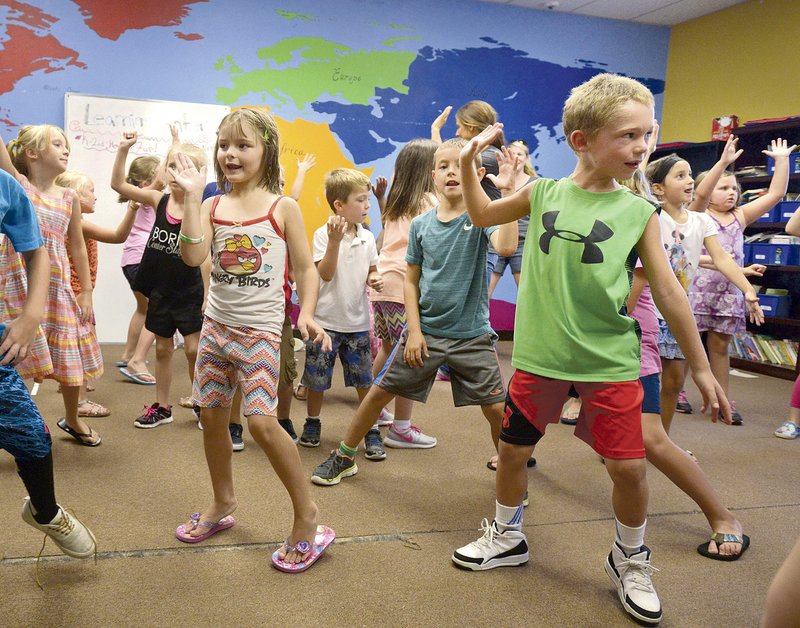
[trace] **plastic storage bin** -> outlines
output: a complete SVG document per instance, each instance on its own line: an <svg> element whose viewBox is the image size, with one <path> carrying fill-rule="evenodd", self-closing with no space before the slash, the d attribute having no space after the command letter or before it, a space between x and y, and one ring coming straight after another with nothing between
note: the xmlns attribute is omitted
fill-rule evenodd
<svg viewBox="0 0 800 628"><path fill-rule="evenodd" d="M791 297L787 295L772 295L758 294L759 303L764 313L765 317L786 317L789 315L791 303Z"/></svg>
<svg viewBox="0 0 800 628"><path fill-rule="evenodd" d="M768 265L777 265L781 266L796 265L800 256L800 245L775 244L767 243L754 243L752 246L751 263L756 263Z"/></svg>

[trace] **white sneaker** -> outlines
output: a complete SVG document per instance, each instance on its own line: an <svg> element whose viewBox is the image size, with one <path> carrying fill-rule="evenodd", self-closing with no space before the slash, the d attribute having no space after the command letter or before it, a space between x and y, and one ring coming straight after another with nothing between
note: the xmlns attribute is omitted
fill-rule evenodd
<svg viewBox="0 0 800 628"><path fill-rule="evenodd" d="M481 538L455 551L451 558L456 565L471 570L486 570L504 566L517 566L528 562L529 554L526 535L522 531L508 530L501 533L493 520L491 526L486 518L480 524L485 533Z"/></svg>
<svg viewBox="0 0 800 628"><path fill-rule="evenodd" d="M384 408L382 409L377 421L379 427L387 427L392 425L394 420L394 415Z"/></svg>
<svg viewBox="0 0 800 628"><path fill-rule="evenodd" d="M784 439L794 439L800 436L800 428L794 423L790 421L786 421L777 428L774 433L775 436Z"/></svg>
<svg viewBox="0 0 800 628"><path fill-rule="evenodd" d="M79 558L88 558L96 552L96 541L93 533L75 517L59 507L58 515L48 524L40 524L34 519L30 498L25 497L21 514L23 521L49 536L62 552L72 557Z"/></svg>
<svg viewBox="0 0 800 628"><path fill-rule="evenodd" d="M436 438L423 434L420 429L412 425L406 432L397 432L394 425L388 430L383 442L384 445L393 448L420 448L424 449L436 447L437 443Z"/></svg>
<svg viewBox="0 0 800 628"><path fill-rule="evenodd" d="M646 623L657 624L662 619L662 612L660 600L651 580L651 574L658 570L650 564L650 549L646 546L642 546L640 551L628 557L615 541L604 565L605 570L617 587L619 597L625 610L636 619Z"/></svg>

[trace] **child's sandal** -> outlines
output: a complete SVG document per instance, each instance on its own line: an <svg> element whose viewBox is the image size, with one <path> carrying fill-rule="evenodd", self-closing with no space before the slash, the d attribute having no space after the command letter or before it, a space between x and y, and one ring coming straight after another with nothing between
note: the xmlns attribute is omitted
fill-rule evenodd
<svg viewBox="0 0 800 628"><path fill-rule="evenodd" d="M315 563L335 538L335 532L327 526L318 525L313 545L305 540L299 541L292 545L287 537L282 546L285 548L284 558L279 557L279 550L275 551L272 556L272 562L274 567L279 570L289 573L299 573L305 571ZM297 552L304 557L302 561L295 563L286 562L284 559L292 551Z"/></svg>

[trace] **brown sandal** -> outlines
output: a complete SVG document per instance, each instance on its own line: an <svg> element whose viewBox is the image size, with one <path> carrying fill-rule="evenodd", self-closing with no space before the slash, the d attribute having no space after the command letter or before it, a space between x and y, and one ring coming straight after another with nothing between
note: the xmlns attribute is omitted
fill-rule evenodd
<svg viewBox="0 0 800 628"><path fill-rule="evenodd" d="M307 388L301 384L296 387L293 394L295 398L301 401L307 400Z"/></svg>
<svg viewBox="0 0 800 628"><path fill-rule="evenodd" d="M87 399L78 403L78 416L84 418L97 418L110 416L110 411L105 407Z"/></svg>

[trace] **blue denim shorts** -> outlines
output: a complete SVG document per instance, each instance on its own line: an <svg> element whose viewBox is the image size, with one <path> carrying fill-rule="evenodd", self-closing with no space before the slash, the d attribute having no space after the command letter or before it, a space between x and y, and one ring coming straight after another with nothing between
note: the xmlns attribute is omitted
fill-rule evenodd
<svg viewBox="0 0 800 628"><path fill-rule="evenodd" d="M369 331L345 333L326 330L332 341L332 351L323 353L320 346L313 343L307 343L305 367L301 382L304 387L320 392L331 388L333 369L337 354L342 364L345 386L359 388L369 388L373 383L372 370L372 357Z"/></svg>

